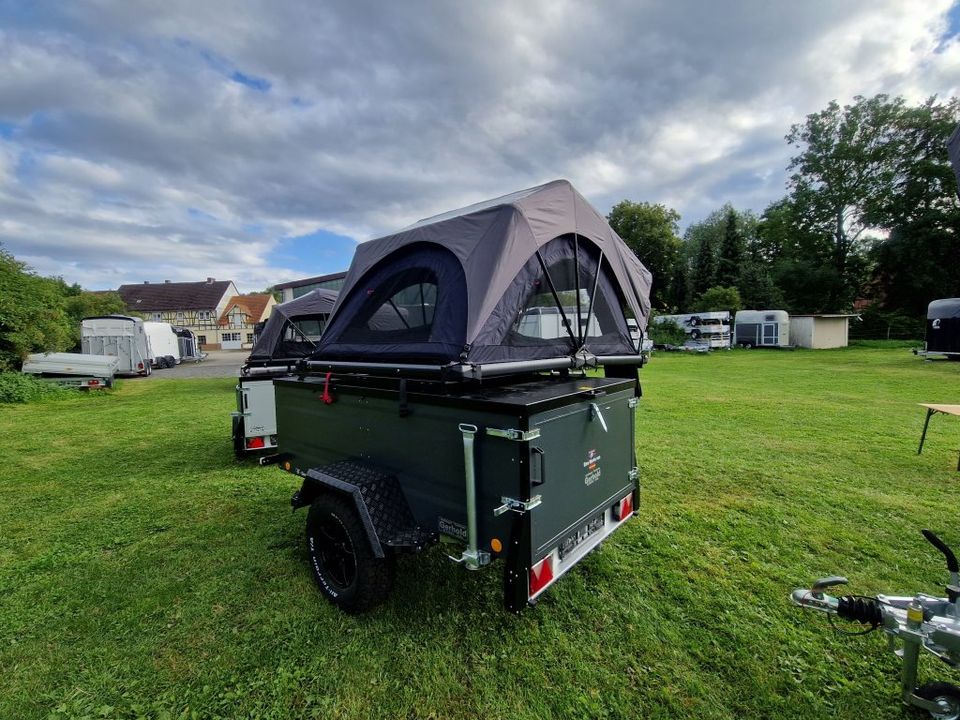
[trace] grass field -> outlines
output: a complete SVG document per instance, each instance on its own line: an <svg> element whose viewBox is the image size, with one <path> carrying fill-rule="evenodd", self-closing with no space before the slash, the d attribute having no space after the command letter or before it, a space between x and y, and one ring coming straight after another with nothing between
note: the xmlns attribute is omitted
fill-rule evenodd
<svg viewBox="0 0 960 720"><path fill-rule="evenodd" d="M947 576L942 558L918 533L927 526L960 547L960 476L956 469L960 422L934 417L923 456L915 455L923 414L916 402L960 402L960 363L922 362L904 350L878 347L812 352L735 351L704 356L657 355L645 370L637 438L643 485L640 515L549 591L537 607L515 617L500 611L499 572L469 573L450 563L439 549L403 560L392 600L371 615L354 619L337 612L315 592L303 543L304 513L291 514L287 501L298 485L289 474L233 460L229 439L232 380L128 381L112 394L0 408L0 718L127 717L506 718L899 718L897 663L878 634L856 639L833 636L823 621L789 606L788 591L827 573L847 574L854 592L940 591ZM958 681L957 673L931 659L922 661L923 678Z"/></svg>

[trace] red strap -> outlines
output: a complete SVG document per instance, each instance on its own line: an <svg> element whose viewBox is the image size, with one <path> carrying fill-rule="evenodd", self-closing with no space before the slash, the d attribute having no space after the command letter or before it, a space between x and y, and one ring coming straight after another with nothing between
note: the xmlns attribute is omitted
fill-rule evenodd
<svg viewBox="0 0 960 720"><path fill-rule="evenodd" d="M330 391L330 384L331 380L332 372L328 372L325 377L323 395L322 393L321 400L327 405L335 403L335 399L332 395Z"/></svg>

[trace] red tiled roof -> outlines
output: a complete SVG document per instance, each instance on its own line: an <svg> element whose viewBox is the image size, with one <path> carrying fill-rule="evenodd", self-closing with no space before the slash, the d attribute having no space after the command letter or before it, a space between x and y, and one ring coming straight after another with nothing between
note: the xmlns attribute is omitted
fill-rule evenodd
<svg viewBox="0 0 960 720"><path fill-rule="evenodd" d="M251 294L247 295L239 295L231 297L227 303L219 321L221 325L228 323L228 315L234 307L239 307L242 312L248 316L250 323L255 323L260 321L264 311L272 297L270 294Z"/></svg>

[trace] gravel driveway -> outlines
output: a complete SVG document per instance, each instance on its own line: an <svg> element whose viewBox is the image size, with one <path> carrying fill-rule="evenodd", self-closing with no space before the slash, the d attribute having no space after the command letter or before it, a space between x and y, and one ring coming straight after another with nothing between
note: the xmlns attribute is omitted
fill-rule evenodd
<svg viewBox="0 0 960 720"><path fill-rule="evenodd" d="M207 357L200 362L183 362L173 368L167 369L155 369L147 379L168 379L238 377L240 368L249 354L249 350L220 350L218 351L208 351Z"/></svg>

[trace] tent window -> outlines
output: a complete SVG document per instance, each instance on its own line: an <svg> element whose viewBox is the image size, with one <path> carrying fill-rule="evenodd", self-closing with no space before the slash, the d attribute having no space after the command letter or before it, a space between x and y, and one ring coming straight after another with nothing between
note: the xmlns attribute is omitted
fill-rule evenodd
<svg viewBox="0 0 960 720"><path fill-rule="evenodd" d="M438 286L437 277L431 268L413 267L397 273L367 291L367 298L341 337L341 342L424 342L429 340L437 305Z"/></svg>
<svg viewBox="0 0 960 720"><path fill-rule="evenodd" d="M292 320L287 323L284 330L283 340L289 342L305 342L316 343L319 339L326 323L327 315L316 317L308 317Z"/></svg>
<svg viewBox="0 0 960 720"><path fill-rule="evenodd" d="M546 341L572 343L571 338L595 338L617 333L618 326L604 292L595 293L591 309L591 297L595 284L597 259L588 256L586 249L581 247L579 264L573 257L572 244L562 239L546 247L542 253L549 277L549 281L536 257L527 265L532 271L524 302L511 330L515 341ZM579 282L577 276L578 264L580 272Z"/></svg>

